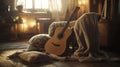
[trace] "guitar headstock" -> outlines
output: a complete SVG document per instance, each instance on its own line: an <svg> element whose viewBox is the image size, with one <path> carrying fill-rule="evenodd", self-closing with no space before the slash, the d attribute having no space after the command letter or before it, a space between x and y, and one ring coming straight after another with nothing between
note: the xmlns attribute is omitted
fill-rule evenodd
<svg viewBox="0 0 120 67"><path fill-rule="evenodd" d="M68 22L74 19L78 12L80 8L81 7L76 6L74 9L74 10L71 15L69 19L68 18Z"/></svg>

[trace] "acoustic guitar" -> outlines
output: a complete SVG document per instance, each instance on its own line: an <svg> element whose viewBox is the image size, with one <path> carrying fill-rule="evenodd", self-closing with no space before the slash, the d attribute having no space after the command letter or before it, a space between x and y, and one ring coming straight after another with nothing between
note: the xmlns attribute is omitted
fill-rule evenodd
<svg viewBox="0 0 120 67"><path fill-rule="evenodd" d="M49 53L57 55L61 55L65 52L66 48L66 42L68 38L71 34L72 32L70 28L68 28L69 24L69 23L71 20L72 18L73 20L74 14L74 13L79 12L77 11L81 8L77 7L75 9L68 20L64 27L60 27L56 28L55 32L53 36L54 37L50 37L52 38L48 40L45 45L45 50L48 54Z"/></svg>

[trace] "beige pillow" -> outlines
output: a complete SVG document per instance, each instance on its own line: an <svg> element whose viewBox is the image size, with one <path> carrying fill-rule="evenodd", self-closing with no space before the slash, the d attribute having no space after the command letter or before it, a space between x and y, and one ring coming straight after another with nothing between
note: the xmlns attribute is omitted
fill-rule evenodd
<svg viewBox="0 0 120 67"><path fill-rule="evenodd" d="M7 58L2 56L0 56L0 67L16 67L14 63L15 62L13 62Z"/></svg>
<svg viewBox="0 0 120 67"><path fill-rule="evenodd" d="M19 58L25 61L30 63L43 62L51 60L51 59L46 53L35 51L25 51L27 52L23 52L18 55Z"/></svg>
<svg viewBox="0 0 120 67"><path fill-rule="evenodd" d="M20 60L30 63L34 63L41 62L50 61L52 58L47 54L42 52L34 51L26 51L22 52L17 52L9 56L10 59L15 60L19 60L22 61Z"/></svg>
<svg viewBox="0 0 120 67"><path fill-rule="evenodd" d="M67 58L66 57L62 57L52 54L47 54L43 52L35 51L26 51L24 52L17 52L9 56L9 58L14 60L19 59L26 62L31 63L45 62L47 61L47 62L55 60L58 60L63 61Z"/></svg>

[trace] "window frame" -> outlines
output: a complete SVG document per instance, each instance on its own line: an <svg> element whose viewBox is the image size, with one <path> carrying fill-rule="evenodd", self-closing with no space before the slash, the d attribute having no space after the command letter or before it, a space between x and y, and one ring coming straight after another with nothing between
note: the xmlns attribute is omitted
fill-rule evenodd
<svg viewBox="0 0 120 67"><path fill-rule="evenodd" d="M22 4L23 5L23 11L26 11L26 12L43 12L48 10L48 4L46 8L43 8L42 5L45 5L43 4L44 0L41 0L41 4L42 4L41 6L41 8L35 8L35 0L32 0L32 8L26 8L26 0L24 1L25 2L25 4ZM18 4L17 4L17 0L15 0L15 8ZM48 1L48 0L47 0ZM43 1L43 2L42 2ZM49 4L49 3L48 3ZM16 9L16 8L15 9Z"/></svg>

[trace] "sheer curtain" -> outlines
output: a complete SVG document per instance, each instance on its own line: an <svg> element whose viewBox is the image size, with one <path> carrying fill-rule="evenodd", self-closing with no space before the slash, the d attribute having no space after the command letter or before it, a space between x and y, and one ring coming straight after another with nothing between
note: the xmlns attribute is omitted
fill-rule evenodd
<svg viewBox="0 0 120 67"><path fill-rule="evenodd" d="M75 7L76 5L77 7L77 0L49 0L49 11L51 12L52 16L53 19L54 17L55 21L67 20L65 19L67 18L71 15L68 14L72 14L71 13Z"/></svg>
<svg viewBox="0 0 120 67"><path fill-rule="evenodd" d="M34 10L36 8L40 8L41 6L46 7L48 7L48 9L51 13L52 14L52 18L56 20L56 21L63 20L67 19L70 15L73 10L77 4L77 1L79 0L39 0L41 1L37 0L15 0L15 4L18 5L23 5L24 7L24 9L33 9ZM42 1L42 6L41 4ZM33 2L35 3L32 3Z"/></svg>

